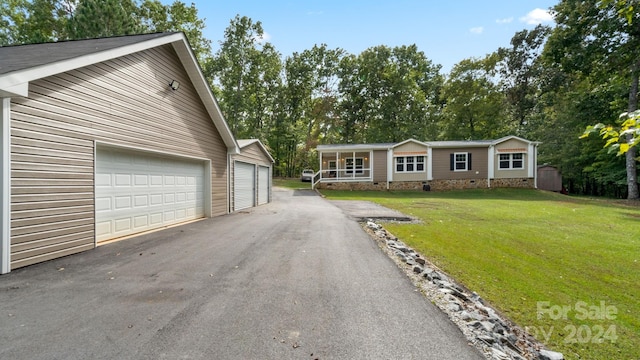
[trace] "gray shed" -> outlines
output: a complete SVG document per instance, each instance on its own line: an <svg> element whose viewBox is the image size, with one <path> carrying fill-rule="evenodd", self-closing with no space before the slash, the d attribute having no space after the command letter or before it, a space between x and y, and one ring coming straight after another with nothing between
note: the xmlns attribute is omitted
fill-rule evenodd
<svg viewBox="0 0 640 360"><path fill-rule="evenodd" d="M537 185L539 189L557 192L561 192L563 184L562 183L562 176L560 172L556 167L544 164L538 167L537 171L538 181Z"/></svg>

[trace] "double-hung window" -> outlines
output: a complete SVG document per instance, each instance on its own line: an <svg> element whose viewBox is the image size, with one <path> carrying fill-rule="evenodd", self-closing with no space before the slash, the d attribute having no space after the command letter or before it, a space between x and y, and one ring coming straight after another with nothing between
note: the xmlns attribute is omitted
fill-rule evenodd
<svg viewBox="0 0 640 360"><path fill-rule="evenodd" d="M499 154L499 169L524 169L524 164L523 159L524 157L522 153L512 153L508 154Z"/></svg>
<svg viewBox="0 0 640 360"><path fill-rule="evenodd" d="M465 153L455 153L454 156L454 171L464 171L468 170L468 153L464 152Z"/></svg>

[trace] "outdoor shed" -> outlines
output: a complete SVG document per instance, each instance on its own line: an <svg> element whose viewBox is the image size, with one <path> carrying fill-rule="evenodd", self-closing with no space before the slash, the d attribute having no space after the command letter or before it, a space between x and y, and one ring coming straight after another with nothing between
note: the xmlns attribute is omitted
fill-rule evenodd
<svg viewBox="0 0 640 360"><path fill-rule="evenodd" d="M271 201L272 176L272 168L274 160L264 145L257 139L237 140L240 149L240 153L232 156L232 166L231 177L233 186L231 186L232 196L230 196L231 202L230 207L230 211L236 211L256 206L265 204Z"/></svg>
<svg viewBox="0 0 640 360"><path fill-rule="evenodd" d="M201 218L227 214L229 208L228 189L229 159L239 148L223 117L183 32L151 34L5 47L0 47L0 83L1 111L0 144L2 151L0 166L0 192L2 207L0 211L0 271L6 273L16 268L91 249L100 244L135 234Z"/></svg>
<svg viewBox="0 0 640 360"><path fill-rule="evenodd" d="M557 192L561 192L563 184L562 183L562 176L560 172L556 167L549 165L545 164L538 167L537 171L538 179L538 187L539 189Z"/></svg>

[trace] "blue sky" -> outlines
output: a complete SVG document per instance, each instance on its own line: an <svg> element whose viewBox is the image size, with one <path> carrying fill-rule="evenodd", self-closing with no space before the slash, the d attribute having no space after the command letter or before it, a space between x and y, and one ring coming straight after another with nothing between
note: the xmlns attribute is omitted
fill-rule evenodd
<svg viewBox="0 0 640 360"><path fill-rule="evenodd" d="M198 10L199 17L206 19L205 37L211 40L215 51L232 19L238 14L261 22L267 38L284 57L312 48L316 44L326 43L329 48L342 48L353 54L358 54L368 48L379 45L396 46L416 44L430 60L443 66L443 72L447 73L454 64L466 58L483 56L494 51L499 47L506 47L516 31L533 28L537 23L554 24L547 10L559 0L406 0L383 1L379 0L326 0L322 1L312 0L304 1L282 0L259 1L239 0L191 0Z"/></svg>

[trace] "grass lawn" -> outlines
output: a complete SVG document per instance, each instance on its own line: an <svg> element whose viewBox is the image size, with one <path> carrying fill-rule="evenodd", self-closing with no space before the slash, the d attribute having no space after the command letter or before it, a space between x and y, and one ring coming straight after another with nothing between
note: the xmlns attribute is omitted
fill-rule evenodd
<svg viewBox="0 0 640 360"><path fill-rule="evenodd" d="M640 205L626 202L573 197L542 191L518 189L485 189L447 192L389 192L321 191L331 199L369 200L421 219L423 224L384 224L385 228L425 256L468 288L478 293L500 311L555 351L563 352L566 359L640 359Z"/></svg>
<svg viewBox="0 0 640 360"><path fill-rule="evenodd" d="M311 182L303 182L298 178L273 178L273 186L282 187L292 189L311 189Z"/></svg>

